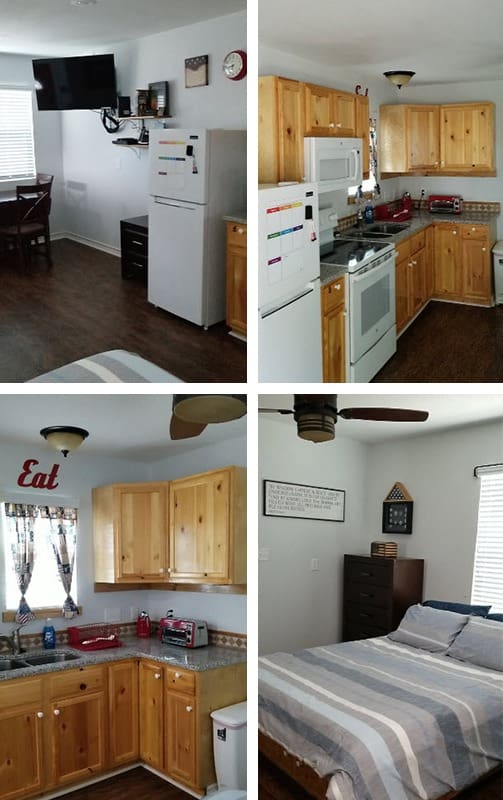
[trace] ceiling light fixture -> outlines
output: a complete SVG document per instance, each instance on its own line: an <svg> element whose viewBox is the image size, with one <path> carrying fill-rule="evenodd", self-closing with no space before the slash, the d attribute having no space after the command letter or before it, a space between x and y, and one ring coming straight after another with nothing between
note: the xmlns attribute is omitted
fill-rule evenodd
<svg viewBox="0 0 503 800"><path fill-rule="evenodd" d="M411 79L416 73L412 71L402 70L395 70L383 73L385 77L399 89L403 86L408 84Z"/></svg>
<svg viewBox="0 0 503 800"><path fill-rule="evenodd" d="M225 422L240 418L246 413L246 395L173 395L173 413L183 421L204 424Z"/></svg>
<svg viewBox="0 0 503 800"><path fill-rule="evenodd" d="M53 426L41 429L40 434L48 443L52 447L62 453L66 459L69 452L78 448L89 435L88 431L78 427L66 426Z"/></svg>

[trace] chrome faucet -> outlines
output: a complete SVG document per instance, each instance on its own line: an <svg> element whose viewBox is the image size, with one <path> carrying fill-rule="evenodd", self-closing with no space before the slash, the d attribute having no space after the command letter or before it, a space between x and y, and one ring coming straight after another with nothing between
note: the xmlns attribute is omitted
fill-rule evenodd
<svg viewBox="0 0 503 800"><path fill-rule="evenodd" d="M22 626L19 626L13 630L11 635L0 635L0 640L6 640L11 650L11 655L18 655L25 652L24 648L21 647L20 634L20 630Z"/></svg>

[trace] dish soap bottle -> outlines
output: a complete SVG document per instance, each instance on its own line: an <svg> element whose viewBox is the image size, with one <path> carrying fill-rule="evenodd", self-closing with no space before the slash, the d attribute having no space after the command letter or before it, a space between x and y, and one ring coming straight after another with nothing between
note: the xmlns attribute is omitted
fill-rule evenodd
<svg viewBox="0 0 503 800"><path fill-rule="evenodd" d="M48 619L43 629L43 645L44 649L55 649L56 639L55 629Z"/></svg>
<svg viewBox="0 0 503 800"><path fill-rule="evenodd" d="M374 207L371 199L369 199L366 204L365 207L364 215L365 221L366 223L370 223L374 222Z"/></svg>
<svg viewBox="0 0 503 800"><path fill-rule="evenodd" d="M137 636L141 638L149 638L151 631L151 625L149 616L146 611L142 611L138 616L136 629L137 631Z"/></svg>

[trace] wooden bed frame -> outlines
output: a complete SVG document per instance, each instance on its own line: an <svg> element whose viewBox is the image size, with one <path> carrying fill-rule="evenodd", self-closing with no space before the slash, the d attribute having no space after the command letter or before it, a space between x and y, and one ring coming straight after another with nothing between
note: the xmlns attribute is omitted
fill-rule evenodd
<svg viewBox="0 0 503 800"><path fill-rule="evenodd" d="M286 751L283 746L259 730L258 739L259 752L280 770L284 772L310 796L319 800L326 800L326 795L330 778L326 777L322 778L310 767ZM462 791L473 787L491 775L502 771L502 766L498 766L479 779L473 784L460 791L452 791L442 796L437 800L453 800L461 795Z"/></svg>

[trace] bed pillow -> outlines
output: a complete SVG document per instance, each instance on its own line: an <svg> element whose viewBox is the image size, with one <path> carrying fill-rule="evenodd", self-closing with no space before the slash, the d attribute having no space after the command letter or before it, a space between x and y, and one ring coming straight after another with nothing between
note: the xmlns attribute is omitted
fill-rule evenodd
<svg viewBox="0 0 503 800"><path fill-rule="evenodd" d="M453 658L498 671L503 671L503 630L500 621L470 617L466 625L452 644L446 655Z"/></svg>
<svg viewBox="0 0 503 800"><path fill-rule="evenodd" d="M417 604L409 607L397 630L387 635L389 639L432 652L441 652L446 650L467 623L469 616L449 611L434 609Z"/></svg>
<svg viewBox="0 0 503 800"><path fill-rule="evenodd" d="M494 613L492 614L488 614L487 617L488 619L503 622L503 614L501 613Z"/></svg>
<svg viewBox="0 0 503 800"><path fill-rule="evenodd" d="M482 617L486 617L489 613L491 606L474 605L455 602L441 601L430 600L423 602L423 606L434 608L440 610L446 610L461 614L481 616Z"/></svg>

